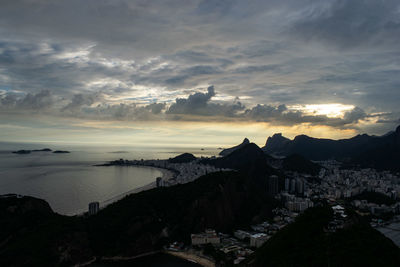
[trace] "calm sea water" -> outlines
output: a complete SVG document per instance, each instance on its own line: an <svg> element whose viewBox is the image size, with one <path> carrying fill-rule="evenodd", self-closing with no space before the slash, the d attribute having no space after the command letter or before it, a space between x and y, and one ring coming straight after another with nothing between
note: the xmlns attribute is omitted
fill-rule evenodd
<svg viewBox="0 0 400 267"><path fill-rule="evenodd" d="M62 214L71 215L81 213L87 210L88 204L93 201L106 202L111 199L117 198L127 192L155 181L156 177L163 176L159 169L140 167L120 167L116 166L104 167L97 167L93 165L121 158L128 159L163 159L175 156L184 152L191 152L198 156L206 156L218 154L217 149L200 150L202 148L153 148L139 149L132 147L90 147L53 144L24 144L0 143L0 194L14 193L33 196L44 199L49 203L54 211ZM69 150L70 154L55 154L47 152L34 152L22 155L10 153L15 150L26 149L39 149L47 147L56 150Z"/></svg>

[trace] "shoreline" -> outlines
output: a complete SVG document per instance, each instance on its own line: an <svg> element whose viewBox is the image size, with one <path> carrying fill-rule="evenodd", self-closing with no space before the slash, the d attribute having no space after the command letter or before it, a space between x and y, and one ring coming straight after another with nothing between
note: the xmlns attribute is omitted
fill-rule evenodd
<svg viewBox="0 0 400 267"><path fill-rule="evenodd" d="M210 260L200 256L186 252L165 251L164 251L162 252L176 257L178 257L200 265L204 267L214 267L217 265L212 261Z"/></svg>
<svg viewBox="0 0 400 267"><path fill-rule="evenodd" d="M133 189L121 194L106 200L99 202L101 207L99 208L102 209L115 202L120 200L126 196L131 194L135 194L140 192L145 191L156 188L156 181L154 181L150 183ZM171 171L167 169L158 167L150 166L138 165L134 165L134 167L152 168L153 169L160 171L162 175L161 177L167 181L172 178L174 177L174 173ZM116 165L102 165L105 166L118 166ZM80 212L79 214L75 214L78 215L82 215Z"/></svg>
<svg viewBox="0 0 400 267"><path fill-rule="evenodd" d="M204 267L214 267L217 265L212 261L203 257L185 252L177 252L165 250L156 250L132 256L114 256L95 258L91 260L89 264L96 263L96 262L108 264L126 262L139 259L148 257L154 255L162 255L162 254L170 256L174 258L178 258ZM87 266L87 262L82 265L75 265L78 267Z"/></svg>

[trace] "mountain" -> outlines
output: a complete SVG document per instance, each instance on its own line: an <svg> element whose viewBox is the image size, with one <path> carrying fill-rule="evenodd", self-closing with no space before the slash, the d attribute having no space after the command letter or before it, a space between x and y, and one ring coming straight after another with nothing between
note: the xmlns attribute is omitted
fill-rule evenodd
<svg viewBox="0 0 400 267"><path fill-rule="evenodd" d="M219 154L219 155L224 156L226 156L236 150L241 148L246 145L250 143L250 141L246 138L245 138L242 143L236 146L226 149L222 150Z"/></svg>
<svg viewBox="0 0 400 267"><path fill-rule="evenodd" d="M0 196L0 266L71 266L81 262L85 262L92 259L92 252L89 245L89 241L84 222L82 218L62 216L53 212L47 202L43 200L31 197L10 196Z"/></svg>
<svg viewBox="0 0 400 267"><path fill-rule="evenodd" d="M196 157L192 154L188 153L184 153L168 160L171 163L187 163L196 160Z"/></svg>
<svg viewBox="0 0 400 267"><path fill-rule="evenodd" d="M283 159L282 166L283 170L292 171L300 173L315 175L316 175L320 172L321 166L305 158L298 154L292 154Z"/></svg>
<svg viewBox="0 0 400 267"><path fill-rule="evenodd" d="M214 229L220 232L230 232L235 229L273 217L272 210L278 206L278 201L270 198L263 192L254 191L252 187L247 185L247 178L237 172L216 172L201 177L190 183L162 188L157 188L130 195L100 210L98 214L87 217L75 216L71 217L59 215L53 212L45 201L28 197L20 198L16 197L0 198L0 266L70 266L89 261L95 256L99 258L106 256L132 256L154 251L161 249L165 245L174 241L183 241L190 244L190 234L201 232L208 228Z"/></svg>
<svg viewBox="0 0 400 267"><path fill-rule="evenodd" d="M277 201L269 198L265 193L254 191L246 182L246 177L237 172L216 172L201 177L190 183L170 187L153 189L129 196L107 207L96 215L89 217L88 228L94 251L98 255L135 255L161 248L165 243L173 241L183 241L190 244L190 234L203 231L209 227L220 232L229 232L238 227L242 227L247 225L257 218L272 218L272 209L278 205Z"/></svg>
<svg viewBox="0 0 400 267"><path fill-rule="evenodd" d="M332 209L328 206L309 208L302 214L296 218L295 222L288 225L273 236L260 248L256 252L253 259L248 262L246 266L333 266L400 266L400 250L395 244L365 222L355 214L351 214L344 228L333 233L327 233L324 230L333 217Z"/></svg>
<svg viewBox="0 0 400 267"><path fill-rule="evenodd" d="M257 145L253 143L249 143L234 151L226 156L214 159L206 159L201 162L204 164L212 165L218 168L226 168L236 170L240 172L244 176L246 180L246 184L254 190L264 194L267 190L269 177L272 175L279 175L279 173L268 164L269 156L264 153ZM283 180L282 176L280 180Z"/></svg>
<svg viewBox="0 0 400 267"><path fill-rule="evenodd" d="M369 167L374 168L380 170L389 170L400 171L400 125L396 130L396 131L390 134L384 136L376 140L375 144L371 146L362 153L360 153L354 157L351 162L358 165L362 167Z"/></svg>
<svg viewBox="0 0 400 267"><path fill-rule="evenodd" d="M291 140L287 138L282 136L282 133L277 133L272 136L273 137L268 137L267 141L265 145L262 149L264 151L269 154L274 154L272 153L278 152L284 149L287 143L289 143Z"/></svg>
<svg viewBox="0 0 400 267"><path fill-rule="evenodd" d="M400 158L400 126L394 131L382 136L372 136L365 134L360 135L347 139L336 140L315 138L304 135L298 135L292 140L282 137L280 133L268 138L266 144L262 149L266 153L278 156L288 156L292 154L298 154L310 160L325 160L334 159L361 165L365 167L374 167L380 169L390 169L399 170L400 168L396 163Z"/></svg>
<svg viewBox="0 0 400 267"><path fill-rule="evenodd" d="M264 153L257 145L253 143L249 143L237 149L231 153L226 156L214 159L206 159L202 161L202 163L212 165L218 168L226 168L240 171L241 172L248 176L259 178L259 180L265 180L265 177L275 173L275 170L268 164L268 160L269 156Z"/></svg>
<svg viewBox="0 0 400 267"><path fill-rule="evenodd" d="M217 167L222 168L228 168L238 170L248 169L250 165L261 162L266 164L266 157L262 150L255 144L251 143L243 145L243 142L240 146L230 153L223 157L215 159L208 160L208 163Z"/></svg>

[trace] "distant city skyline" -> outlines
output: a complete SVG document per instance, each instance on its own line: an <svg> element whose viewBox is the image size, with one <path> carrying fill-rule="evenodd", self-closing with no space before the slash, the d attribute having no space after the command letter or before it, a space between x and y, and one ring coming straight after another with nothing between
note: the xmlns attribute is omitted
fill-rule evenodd
<svg viewBox="0 0 400 267"><path fill-rule="evenodd" d="M349 0L319 1L272 0L266 1L232 1L210 0L184 1L106 1L90 0L86 1L4 0L0 10L0 142L28 142L120 145L124 144L162 146L166 144L179 145L227 146L239 143L246 137L262 147L269 136L280 131L290 139L299 134L335 139L351 137L360 133L382 135L400 125L400 4L397 0L381 1Z"/></svg>

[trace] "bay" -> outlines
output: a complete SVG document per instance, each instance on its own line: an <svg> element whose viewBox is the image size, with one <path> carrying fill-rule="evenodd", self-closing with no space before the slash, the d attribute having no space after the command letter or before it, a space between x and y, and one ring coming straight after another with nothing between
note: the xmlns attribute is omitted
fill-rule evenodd
<svg viewBox="0 0 400 267"><path fill-rule="evenodd" d="M203 150L199 148L176 148L172 147L140 148L125 146L91 146L56 144L0 143L0 194L7 194L12 193L32 196L46 200L55 212L66 215L75 215L87 211L88 203L99 200L100 205L114 201L121 197L126 193L154 182L156 178L162 176L161 169L134 166L127 167L119 166L99 167L94 165L121 158L128 159L164 159L175 156L184 152L190 152L200 156L206 156L218 154L216 149ZM60 154L49 152L32 152L28 154L15 154L11 152L22 149L40 149L48 147L54 150L67 150L71 153Z"/></svg>

